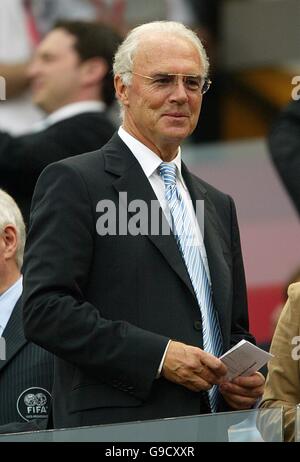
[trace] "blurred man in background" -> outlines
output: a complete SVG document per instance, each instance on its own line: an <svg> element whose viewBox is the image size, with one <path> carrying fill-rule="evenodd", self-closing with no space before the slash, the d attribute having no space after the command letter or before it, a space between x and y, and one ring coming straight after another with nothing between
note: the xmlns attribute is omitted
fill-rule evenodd
<svg viewBox="0 0 300 462"><path fill-rule="evenodd" d="M113 56L119 42L119 36L110 27L98 24L81 22L62 22L57 25L45 38L38 47L34 58L28 70L28 74L32 83L33 99L36 105L48 114L47 118L39 123L32 133L16 137L4 132L0 132L0 186L7 190L19 204L27 223L31 200L36 181L43 168L50 163L72 155L97 149L107 142L115 129L105 112L114 100L113 78L111 73Z"/></svg>

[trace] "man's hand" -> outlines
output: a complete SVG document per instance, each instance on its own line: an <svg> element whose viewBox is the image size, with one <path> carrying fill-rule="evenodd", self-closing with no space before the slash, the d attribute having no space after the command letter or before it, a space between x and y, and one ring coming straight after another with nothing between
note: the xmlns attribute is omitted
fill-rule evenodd
<svg viewBox="0 0 300 462"><path fill-rule="evenodd" d="M238 377L230 382L225 382L220 385L220 391L228 404L235 410L250 409L263 394L264 388L265 379L260 372L256 372L250 376L246 377Z"/></svg>
<svg viewBox="0 0 300 462"><path fill-rule="evenodd" d="M208 390L215 384L220 384L224 380L223 378L226 374L227 368L219 359L199 348L187 345L179 342L171 341L168 347L162 369L162 375L168 380L186 387L190 390L195 392L203 390Z"/></svg>

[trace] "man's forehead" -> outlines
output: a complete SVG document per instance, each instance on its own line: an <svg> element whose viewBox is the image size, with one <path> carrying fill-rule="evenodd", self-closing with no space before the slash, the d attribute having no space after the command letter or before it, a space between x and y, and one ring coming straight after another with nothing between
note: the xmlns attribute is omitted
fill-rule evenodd
<svg viewBox="0 0 300 462"><path fill-rule="evenodd" d="M182 36L177 35L173 33L161 33L163 34L151 33L153 34L148 34L142 37L139 41L138 50L146 50L155 52L158 50L162 50L170 48L177 49L178 47L187 49L187 48L196 50L196 46L189 39Z"/></svg>
<svg viewBox="0 0 300 462"><path fill-rule="evenodd" d="M62 28L58 28L48 33L37 49L38 52L42 52L50 50L54 51L58 51L62 49L66 50L67 49L74 49L74 45L76 40L75 37Z"/></svg>
<svg viewBox="0 0 300 462"><path fill-rule="evenodd" d="M142 66L147 65L148 67L155 68L165 66L172 68L172 62L183 65L190 65L198 71L203 67L201 61L198 49L196 47L189 39L174 34L170 34L160 37L156 34L143 38L139 43L136 54L133 61L135 66Z"/></svg>

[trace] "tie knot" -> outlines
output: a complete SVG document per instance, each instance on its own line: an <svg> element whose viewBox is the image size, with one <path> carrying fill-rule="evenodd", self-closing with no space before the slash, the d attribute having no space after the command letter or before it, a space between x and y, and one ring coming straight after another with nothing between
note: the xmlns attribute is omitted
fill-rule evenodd
<svg viewBox="0 0 300 462"><path fill-rule="evenodd" d="M174 163L170 163L162 162L159 167L159 172L162 177L166 187L169 186L175 186L176 184L176 166Z"/></svg>

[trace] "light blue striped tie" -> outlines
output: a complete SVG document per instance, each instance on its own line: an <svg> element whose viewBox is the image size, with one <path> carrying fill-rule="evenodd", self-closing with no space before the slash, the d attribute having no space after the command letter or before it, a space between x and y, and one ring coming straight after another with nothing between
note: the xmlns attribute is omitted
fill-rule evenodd
<svg viewBox="0 0 300 462"><path fill-rule="evenodd" d="M215 310L213 304L211 288L200 251L200 248L196 241L195 228L189 215L187 207L182 198L176 186L176 165L172 163L163 163L159 165L159 170L165 184L165 195L169 206L171 218L171 228L182 255L200 308L202 320L203 346L204 350L218 357L222 354L222 342L220 328ZM208 391L211 408L214 413L217 409L219 392L216 384Z"/></svg>

